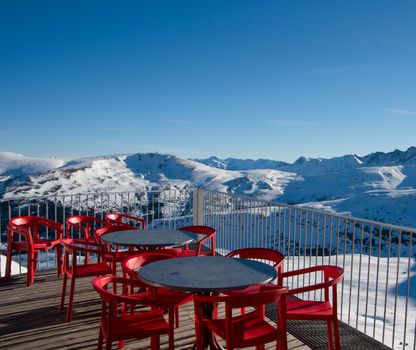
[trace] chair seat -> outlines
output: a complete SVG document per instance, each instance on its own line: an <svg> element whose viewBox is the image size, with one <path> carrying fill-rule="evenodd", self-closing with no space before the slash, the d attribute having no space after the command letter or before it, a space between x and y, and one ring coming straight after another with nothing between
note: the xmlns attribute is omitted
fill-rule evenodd
<svg viewBox="0 0 416 350"><path fill-rule="evenodd" d="M321 301L315 301L296 299L291 299L287 298L286 303L287 319L303 319L317 319L328 318L333 315L333 310L329 302Z"/></svg>
<svg viewBox="0 0 416 350"><path fill-rule="evenodd" d="M180 292L168 289L162 288L158 288L157 291L157 297L156 297L158 301L161 305L165 304L167 307L170 306L178 306L192 300L192 294L183 292Z"/></svg>
<svg viewBox="0 0 416 350"><path fill-rule="evenodd" d="M131 315L125 315L114 319L111 323L111 330L112 328L111 336L112 340L118 340L134 338L140 339L141 338L147 338L156 335L168 333L168 324L163 316L162 311L158 310L154 310ZM108 319L104 319L102 322L102 329L106 334Z"/></svg>
<svg viewBox="0 0 416 350"><path fill-rule="evenodd" d="M85 265L77 265L76 272L76 276L79 277L85 277L102 275L107 274L112 274L112 270L111 267L104 262L99 262L101 263L96 263ZM71 265L67 267L67 272L72 275L73 270Z"/></svg>
<svg viewBox="0 0 416 350"><path fill-rule="evenodd" d="M35 249L51 249L60 243L60 240L39 239L38 239L34 240L34 245Z"/></svg>
<svg viewBox="0 0 416 350"><path fill-rule="evenodd" d="M60 240L37 239L36 239L34 239L33 242L33 249L36 250L48 250L53 248L60 243ZM27 249L27 243L24 241L20 242L13 242L13 249L15 250L22 251L26 251Z"/></svg>
<svg viewBox="0 0 416 350"><path fill-rule="evenodd" d="M232 334L233 344L236 347L248 347L275 341L279 335L279 333L276 328L271 325L266 321L259 318L255 312L250 312L250 313L233 318L233 330ZM215 333L225 339L226 337L226 319L215 319L213 320L204 320L204 323Z"/></svg>

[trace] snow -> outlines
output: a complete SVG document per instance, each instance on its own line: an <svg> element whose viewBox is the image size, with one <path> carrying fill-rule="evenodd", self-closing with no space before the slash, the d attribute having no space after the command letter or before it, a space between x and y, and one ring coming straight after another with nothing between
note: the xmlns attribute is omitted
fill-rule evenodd
<svg viewBox="0 0 416 350"><path fill-rule="evenodd" d="M30 175L39 173L47 171L58 167L64 164L63 160L53 158L51 159L39 158L35 158L27 157L17 153L7 152L0 152L0 176L13 176L13 177L25 175Z"/></svg>
<svg viewBox="0 0 416 350"><path fill-rule="evenodd" d="M27 271L26 267L25 267L14 261L12 261L11 270L12 275L18 275L16 274L26 273ZM0 276L5 276L6 262L6 256L1 254L0 255Z"/></svg>
<svg viewBox="0 0 416 350"><path fill-rule="evenodd" d="M344 268L344 281L338 287L339 316L340 320L371 336L387 345L396 349L403 349L401 342L404 338L405 321L407 321L407 342L410 346L414 340L410 335L415 328L416 302L416 260L412 259L409 270L409 260L405 258L379 258L363 254L361 262L358 255L347 254L339 257L337 265ZM286 264L286 269L297 269L309 264L335 264L335 256L330 257L312 257L310 262L309 258L297 257L289 258ZM409 302L406 301L406 291L408 277L410 282L409 295ZM316 279L312 277L305 280L306 284L311 282L315 283ZM297 281L293 279L293 285L289 284L290 288L297 287ZM404 320L406 307L408 320ZM398 296L396 301L396 285ZM314 295L319 299L322 295ZM393 331L393 324L397 325ZM409 346L405 348L413 348Z"/></svg>
<svg viewBox="0 0 416 350"><path fill-rule="evenodd" d="M416 148L412 147L405 151L395 151L388 153L377 152L363 157L351 154L327 159L301 157L292 164L264 159L257 160L228 158L223 160L216 157L195 161L181 158L173 155L153 153L123 154L84 158L70 161L63 165L63 160L28 158L14 153L0 152L0 192L5 199L21 197L25 198L52 195L64 195L86 193L121 192L166 189L184 189L199 188L234 194L239 194L269 201L313 207L363 218L405 226L416 227L416 211L412 210L416 202Z"/></svg>

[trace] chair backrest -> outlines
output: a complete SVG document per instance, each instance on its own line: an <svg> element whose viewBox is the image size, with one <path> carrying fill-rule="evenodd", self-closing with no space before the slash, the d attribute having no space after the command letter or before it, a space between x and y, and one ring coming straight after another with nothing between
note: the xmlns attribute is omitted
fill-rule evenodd
<svg viewBox="0 0 416 350"><path fill-rule="evenodd" d="M313 278L308 278L309 283L306 285L298 286L295 288L289 290L289 295L294 295L319 290L324 290L325 301L329 301L329 290L332 286L333 292L333 302L336 306L336 301L337 295L336 291L337 285L344 277L344 272L343 268L337 266L329 265L319 265L296 270L293 270L279 274L278 277L278 282L280 286L284 284L284 279L296 276L311 274L320 274L320 276L316 275L319 278L315 278L315 283L310 283ZM318 280L320 279L321 281L323 276L323 283ZM305 281L305 278L302 279Z"/></svg>
<svg viewBox="0 0 416 350"><path fill-rule="evenodd" d="M61 243L64 249L64 269L66 269L70 266L72 266L72 271L75 275L76 271L76 266L80 264L79 257L81 256L86 257L90 254L96 254L99 262L102 257L103 253L102 249L98 243L90 242L86 243L85 240L79 239L62 239ZM81 265L87 265L90 261L89 259L85 258Z"/></svg>
<svg viewBox="0 0 416 350"><path fill-rule="evenodd" d="M331 280L331 284L334 285L338 284L343 278L344 274L344 270L340 267L332 265L324 265L323 268L324 276L325 280Z"/></svg>
<svg viewBox="0 0 416 350"><path fill-rule="evenodd" d="M127 225L132 228L136 228L136 227L135 223L139 223L141 228L142 229L146 229L146 220L144 219L133 216L127 214L116 212L118 213L106 213L105 216L106 220L115 225Z"/></svg>
<svg viewBox="0 0 416 350"><path fill-rule="evenodd" d="M161 252L145 252L137 254L131 256L126 258L122 263L122 269L124 273L133 279L138 279L137 269L150 263L158 261L175 257L175 254L163 253L163 249Z"/></svg>
<svg viewBox="0 0 416 350"><path fill-rule="evenodd" d="M210 251L209 255L215 256L216 244L216 230L210 226L198 225L193 226L187 226L176 228L179 230L191 233L199 236L203 236L202 238L198 236L198 240L196 248L196 255L200 254L203 243L210 241ZM184 246L187 250L188 245Z"/></svg>
<svg viewBox="0 0 416 350"><path fill-rule="evenodd" d="M157 307L160 306L158 302L149 298L142 297L138 298L136 296L132 297L125 294L129 287L136 288L144 288L147 286L139 280L134 280L113 276L100 276L95 278L92 282L93 287L95 291L99 294L104 303L125 303L138 304ZM115 316L114 312L112 316Z"/></svg>
<svg viewBox="0 0 416 350"><path fill-rule="evenodd" d="M282 287L270 284L261 287L259 291L255 293L234 295L227 296L225 302L231 309L248 307L252 306L253 307L275 303L278 303L281 297L286 295L288 291L288 287Z"/></svg>
<svg viewBox="0 0 416 350"><path fill-rule="evenodd" d="M57 240L62 238L62 225L52 220L43 217L35 216L19 216L10 219L7 226L8 231L12 234L13 233L24 235L28 241L39 239L40 232L42 227L56 231L55 238L53 238Z"/></svg>
<svg viewBox="0 0 416 350"><path fill-rule="evenodd" d="M276 311L276 319L285 320L286 316L285 299L289 288L274 285L272 284L262 286L257 292L245 294L213 296L194 295L196 317L203 320L204 316L202 310L204 303L225 303L225 318L229 326L232 326L233 310L249 307L254 307L257 311L262 310L260 314L263 314L265 305L270 304L277 304Z"/></svg>
<svg viewBox="0 0 416 350"><path fill-rule="evenodd" d="M111 225L108 221L98 218L91 216L75 215L77 216L71 216L66 219L66 227L65 238L69 238L72 236L75 236L71 238L81 238L82 235L86 239L94 238L94 231L99 227L109 226ZM75 230L72 235L71 234L71 230ZM78 235L80 231L81 235Z"/></svg>
<svg viewBox="0 0 416 350"><path fill-rule="evenodd" d="M227 254L227 257L236 257L244 259L248 259L266 261L272 262L278 273L281 273L285 256L279 252L273 249L267 248L243 248L232 251Z"/></svg>

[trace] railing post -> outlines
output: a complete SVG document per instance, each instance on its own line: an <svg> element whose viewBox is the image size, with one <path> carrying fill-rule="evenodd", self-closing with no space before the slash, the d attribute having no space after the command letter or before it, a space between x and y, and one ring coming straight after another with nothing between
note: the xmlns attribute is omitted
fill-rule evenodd
<svg viewBox="0 0 416 350"><path fill-rule="evenodd" d="M193 189L193 225L203 225L203 190L199 189L195 189L194 191Z"/></svg>

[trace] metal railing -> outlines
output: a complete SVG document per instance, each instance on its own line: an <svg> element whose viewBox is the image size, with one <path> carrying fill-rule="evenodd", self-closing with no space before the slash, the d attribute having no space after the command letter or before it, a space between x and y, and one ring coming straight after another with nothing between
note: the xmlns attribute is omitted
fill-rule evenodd
<svg viewBox="0 0 416 350"><path fill-rule="evenodd" d="M98 194L84 194L29 198L19 198L0 201L0 231L1 235L0 254L0 262L1 268L0 277L4 275L4 270L7 248L7 222L12 217L30 215L42 216L63 224L65 233L65 218L74 215L89 215L103 219L106 212L125 212L146 219L149 228L160 227L172 228L192 224L193 213L193 198L191 190L171 190L131 192L104 193ZM38 268L45 269L55 267L54 253L50 251L39 253ZM26 255L20 254L14 257L15 265L15 274L25 273ZM45 231L41 233L42 238L51 238L53 231Z"/></svg>
<svg viewBox="0 0 416 350"><path fill-rule="evenodd" d="M0 231L2 235L2 253L4 254L7 236L5 226L10 217L21 215L41 215L65 224L65 217L72 215L92 215L102 218L106 212L117 211L129 213L146 219L150 227L166 227L173 228L194 223L212 226L217 230L217 252L223 253L240 248L257 246L273 248L281 252L287 257L284 268L288 270L323 264L337 265L344 268L345 277L338 290L338 311L340 320L390 347L400 349L416 349L415 332L416 328L416 230L408 228L318 211L302 207L279 204L246 197L204 190L166 190L162 191L105 193L0 201ZM293 288L301 285L318 282L322 276L314 275L288 280L288 286ZM317 292L308 294L309 298L320 299L324 296ZM50 259L45 254L43 267L48 268ZM18 255L15 260L24 264L24 256Z"/></svg>
<svg viewBox="0 0 416 350"><path fill-rule="evenodd" d="M224 253L235 249L254 246L273 248L283 253L286 257L284 269L289 270L324 264L338 265L344 269L345 277L338 289L338 311L340 320L392 348L415 349L416 287L416 230L382 223L323 212L301 207L280 204L239 196L209 191L200 193L203 223L217 228L217 251ZM288 281L288 286L292 288L311 283L319 282L320 276L313 275L301 278L297 277ZM307 296L321 301L323 294L315 292Z"/></svg>

